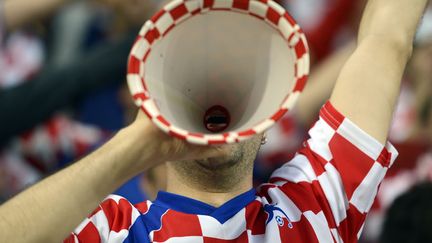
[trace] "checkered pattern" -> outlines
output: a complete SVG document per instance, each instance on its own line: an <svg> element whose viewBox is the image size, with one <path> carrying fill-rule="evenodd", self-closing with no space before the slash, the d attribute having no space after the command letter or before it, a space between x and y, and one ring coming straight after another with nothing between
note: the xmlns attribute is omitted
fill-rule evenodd
<svg viewBox="0 0 432 243"><path fill-rule="evenodd" d="M321 110L320 119L310 131L310 138L294 158L273 173L269 183L261 185L254 200L246 202L239 210L235 210L227 221L221 222L214 216L179 212L157 203L145 202L134 207L125 200L115 196L109 197L71 236L66 242L217 242L335 242L357 242L367 214L376 195L377 189L386 172L397 157L397 152L389 143L385 147L357 127L327 103ZM266 210L276 206L276 210ZM174 201L177 205L180 199Z"/></svg>
<svg viewBox="0 0 432 243"><path fill-rule="evenodd" d="M309 72L309 54L305 35L290 15L278 4L270 0L174 0L166 6L145 23L138 36L130 54L127 79L130 90L135 102L160 129L171 135L195 144L221 144L238 142L246 139L269 128L289 110L293 107L306 83ZM268 23L273 28L279 32L282 38L286 40L296 59L295 64L295 84L293 89L287 96L277 112L268 118L245 131L220 134L211 134L191 133L172 124L163 117L148 91L144 74L146 66L146 61L151 52L153 44L166 36L174 28L182 22L199 14L204 14L210 11L231 11L257 18Z"/></svg>

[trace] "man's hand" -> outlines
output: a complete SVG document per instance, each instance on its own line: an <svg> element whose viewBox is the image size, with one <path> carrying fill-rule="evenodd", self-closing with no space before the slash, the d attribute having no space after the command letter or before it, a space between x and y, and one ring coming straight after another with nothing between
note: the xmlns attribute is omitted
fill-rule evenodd
<svg viewBox="0 0 432 243"><path fill-rule="evenodd" d="M145 139L147 144L145 149L142 150L143 154L139 155L140 163L133 162L130 166L124 166L132 169L131 174L126 174L125 177L131 177L135 174L141 172L165 162L170 161L177 161L208 158L223 156L227 153L229 153L229 148L227 145L215 146L206 146L194 145L182 140L167 135L154 125L144 113L140 111L135 120L129 127L125 128L125 130L130 130L130 133L138 134L141 138L137 138L138 140Z"/></svg>

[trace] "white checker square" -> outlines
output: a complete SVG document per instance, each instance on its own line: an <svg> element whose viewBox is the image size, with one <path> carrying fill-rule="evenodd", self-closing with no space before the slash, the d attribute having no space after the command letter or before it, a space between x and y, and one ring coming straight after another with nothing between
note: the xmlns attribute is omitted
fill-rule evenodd
<svg viewBox="0 0 432 243"><path fill-rule="evenodd" d="M287 40L294 31L294 29L288 21L287 19L283 18L282 17L279 21L278 26L279 29L286 40Z"/></svg>
<svg viewBox="0 0 432 243"><path fill-rule="evenodd" d="M375 162L371 169L357 188L354 192L350 200L351 204L352 204L362 213L368 212L373 203L374 200L377 193L378 187L387 172L387 168L382 167L382 165L377 162Z"/></svg>
<svg viewBox="0 0 432 243"><path fill-rule="evenodd" d="M268 128L271 127L275 122L274 120L270 119L266 119L266 120L254 127L253 130L258 134L259 134L265 131L267 127Z"/></svg>
<svg viewBox="0 0 432 243"><path fill-rule="evenodd" d="M127 237L129 235L129 231L127 229L123 229L123 230L118 231L120 232L111 231L109 237L109 242L124 242L124 241Z"/></svg>
<svg viewBox="0 0 432 243"><path fill-rule="evenodd" d="M250 13L261 17L264 18L266 17L267 11L269 7L265 4L261 2L257 1L250 1L249 8Z"/></svg>
<svg viewBox="0 0 432 243"><path fill-rule="evenodd" d="M305 182L311 183L317 179L316 175L308 159L303 155L297 154L290 162L286 163L281 167L272 173L271 178L277 177L282 178L294 183Z"/></svg>
<svg viewBox="0 0 432 243"><path fill-rule="evenodd" d="M108 240L109 235L110 231L108 226L109 226L108 220L103 210L101 210L95 214L91 217L91 220L96 227L99 233L102 242L107 242Z"/></svg>
<svg viewBox="0 0 432 243"><path fill-rule="evenodd" d="M132 49L131 52L131 54L139 60L143 60L145 55L149 49L150 48L150 44L148 42L145 38L139 38L139 39Z"/></svg>
<svg viewBox="0 0 432 243"><path fill-rule="evenodd" d="M152 118L157 117L159 114L159 112L153 100L149 99L143 102L143 106L147 111Z"/></svg>
<svg viewBox="0 0 432 243"><path fill-rule="evenodd" d="M230 240L238 238L242 233L246 231L245 209L240 210L235 216L229 219L229 220L222 224L217 220L211 216L203 215L198 215L200 223L203 236L221 239Z"/></svg>
<svg viewBox="0 0 432 243"><path fill-rule="evenodd" d="M301 78L309 74L309 55L304 55L298 60L297 65L297 77L295 78Z"/></svg>
<svg viewBox="0 0 432 243"><path fill-rule="evenodd" d="M289 218L292 222L297 222L301 220L302 211L301 213L301 211L291 199L283 192L278 187L269 188L267 192L272 201L272 204L277 204L277 208L278 206ZM283 216L285 215L281 215L279 216Z"/></svg>
<svg viewBox="0 0 432 243"><path fill-rule="evenodd" d="M333 236L336 241L336 243L343 243L343 241L340 235L339 234L338 230L335 228L331 228L333 229L330 229Z"/></svg>
<svg viewBox="0 0 432 243"><path fill-rule="evenodd" d="M201 145L207 145L208 143L208 141L206 139L194 136L187 136L186 139L188 142Z"/></svg>
<svg viewBox="0 0 432 243"><path fill-rule="evenodd" d="M319 242L333 242L333 238L329 228L328 225L327 221L323 212L322 211L315 215L312 211L308 211L304 213L304 215L307 219L311 225Z"/></svg>
<svg viewBox="0 0 432 243"><path fill-rule="evenodd" d="M344 219L346 218L346 211L349 207L348 199L344 190L342 179L338 170L330 163L326 163L325 168L326 172L322 176L318 177L318 181L325 183L321 185L326 196L329 201L333 214L338 224Z"/></svg>
<svg viewBox="0 0 432 243"><path fill-rule="evenodd" d="M163 242L166 243L203 243L204 241L203 237L201 236L187 236L183 237L173 237Z"/></svg>
<svg viewBox="0 0 432 243"><path fill-rule="evenodd" d="M170 13L167 12L163 14L155 24L156 27L161 35L165 34L166 31L173 25L174 25L174 21Z"/></svg>
<svg viewBox="0 0 432 243"><path fill-rule="evenodd" d="M233 5L233 0L225 0L223 1L215 1L213 7L214 8L219 9L217 8L231 9Z"/></svg>
<svg viewBox="0 0 432 243"><path fill-rule="evenodd" d="M200 8L200 6L199 1L187 1L186 0L185 5L188 10L188 12L192 13L193 12Z"/></svg>
<svg viewBox="0 0 432 243"><path fill-rule="evenodd" d="M382 151L384 146L375 139L368 134L362 130L356 125L348 119L345 119L339 127L337 132L343 137L355 145L355 147L359 149L369 157L374 160L377 160Z"/></svg>
<svg viewBox="0 0 432 243"><path fill-rule="evenodd" d="M253 235L251 230L247 230L248 239L248 243L261 243L266 242L265 237L266 235L263 234L259 235ZM266 241L269 242L277 242L275 241Z"/></svg>
<svg viewBox="0 0 432 243"><path fill-rule="evenodd" d="M128 86L133 96L139 93L143 93L144 91L143 85L142 85L140 76L137 74L128 74L127 76L127 80Z"/></svg>
<svg viewBox="0 0 432 243"><path fill-rule="evenodd" d="M309 134L311 138L307 141L312 151L316 153L321 156L321 157L327 161L330 161L333 157L330 150L329 145L330 140L332 139L335 133L335 130L323 120L321 119L317 121L317 123L309 130Z"/></svg>
<svg viewBox="0 0 432 243"><path fill-rule="evenodd" d="M283 105L282 103L282 107L288 109L288 110L293 108L297 101L300 96L301 93L298 91L294 91L296 92L291 93L288 98L284 103Z"/></svg>

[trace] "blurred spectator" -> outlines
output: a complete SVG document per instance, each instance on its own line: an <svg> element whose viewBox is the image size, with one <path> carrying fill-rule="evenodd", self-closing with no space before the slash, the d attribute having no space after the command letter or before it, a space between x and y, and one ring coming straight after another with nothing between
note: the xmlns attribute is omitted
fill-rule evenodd
<svg viewBox="0 0 432 243"><path fill-rule="evenodd" d="M21 0L7 0L0 3L0 28L0 42L0 110L4 115L0 117L0 170L0 199L9 197L35 181L83 155L107 138L109 134L94 126L86 125L72 119L73 113L55 114L66 107L76 107L78 101L89 95L95 95L94 91L112 84L124 83L127 58L138 29L133 24L126 26L121 30L109 30L110 40L97 41L99 45L85 48L87 36L91 36L91 25L94 18L88 15L100 13L101 6L60 0L41 0L29 3ZM58 24L53 25L57 30L51 31L57 35L49 41L54 43L54 50L46 50L42 39L18 28L54 13L64 4L71 4L61 10L54 20ZM139 9L141 18L147 18L146 12L149 5L146 0L146 5ZM46 53L54 58L44 65ZM85 28L75 25L78 23L89 24ZM109 5L111 1L99 1L105 5ZM73 18L83 18L77 22ZM127 13L122 16L132 17ZM126 23L133 23L129 19ZM3 30L12 30L9 33Z"/></svg>
<svg viewBox="0 0 432 243"><path fill-rule="evenodd" d="M415 186L405 193L397 198L388 210L387 215L380 238L380 243L419 243L432 242L432 232L430 228L432 224L432 183L426 182Z"/></svg>
<svg viewBox="0 0 432 243"><path fill-rule="evenodd" d="M361 0L351 1L353 0L304 0L300 1L296 0L279 0L289 11L298 22L306 34L311 51L312 61L314 63L323 59L341 46L345 45L351 41L355 36L365 1Z"/></svg>

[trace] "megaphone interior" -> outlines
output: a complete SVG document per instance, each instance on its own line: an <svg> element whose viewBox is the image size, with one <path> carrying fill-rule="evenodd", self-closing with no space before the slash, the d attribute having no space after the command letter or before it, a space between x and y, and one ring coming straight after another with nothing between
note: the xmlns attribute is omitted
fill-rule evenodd
<svg viewBox="0 0 432 243"><path fill-rule="evenodd" d="M305 36L300 27L284 9L273 1L255 0L176 0L171 2L144 24L131 51L128 67L128 85L135 102L160 129L171 135L195 144L222 144L238 142L265 131L292 108L305 85L309 71L309 55Z"/></svg>

